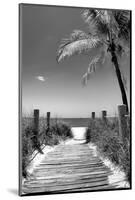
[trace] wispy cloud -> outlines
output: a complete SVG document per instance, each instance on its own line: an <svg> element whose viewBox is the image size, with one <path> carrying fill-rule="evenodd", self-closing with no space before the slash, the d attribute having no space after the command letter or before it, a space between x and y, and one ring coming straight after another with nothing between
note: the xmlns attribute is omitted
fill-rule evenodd
<svg viewBox="0 0 135 200"><path fill-rule="evenodd" d="M44 82L49 78L45 78L44 76L36 76L35 78L40 81L43 82Z"/></svg>

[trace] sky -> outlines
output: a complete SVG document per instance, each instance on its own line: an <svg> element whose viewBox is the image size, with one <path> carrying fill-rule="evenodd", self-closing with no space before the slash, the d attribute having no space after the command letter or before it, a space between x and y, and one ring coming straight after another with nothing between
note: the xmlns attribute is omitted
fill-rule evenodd
<svg viewBox="0 0 135 200"><path fill-rule="evenodd" d="M21 8L21 38L20 36L21 44L21 55L22 87L22 107L23 113L30 113L34 109L40 109L41 115L46 115L46 112L51 112L51 116L66 117L87 117L91 116L91 112L95 111L97 116L100 116L102 110L107 110L108 115L111 116L116 114L118 105L122 104L121 95L115 72L114 67L110 61L110 59L106 60L103 66L99 66L96 72L91 77L86 87L83 87L81 83L81 78L85 73L91 60L92 51L89 55L85 55L73 56L58 64L56 60L57 50L60 44L61 39L68 37L73 30L78 29L88 32L88 27L81 17L81 8L72 8L30 5L24 4ZM120 66L123 73L127 80L127 95L129 104L130 92L130 60L127 56L120 60L119 59Z"/></svg>

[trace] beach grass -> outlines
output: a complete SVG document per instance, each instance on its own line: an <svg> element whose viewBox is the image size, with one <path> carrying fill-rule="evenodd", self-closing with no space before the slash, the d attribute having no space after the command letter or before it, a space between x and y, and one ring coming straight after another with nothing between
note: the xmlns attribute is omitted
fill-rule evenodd
<svg viewBox="0 0 135 200"><path fill-rule="evenodd" d="M86 137L87 143L90 142L94 143L97 147L98 151L106 158L107 158L113 163L119 166L125 173L128 181L130 182L131 178L131 176L130 171L131 173L130 166L130 119L127 119L127 137L123 139L119 136L119 130L118 121L117 117L110 121L111 120L102 121L104 120L100 119L91 120L89 124L88 128L86 132Z"/></svg>
<svg viewBox="0 0 135 200"><path fill-rule="evenodd" d="M42 144L51 146L58 145L61 141L65 141L67 139L72 138L72 136L71 129L69 125L62 121L57 120L57 119L51 124L49 130L47 127L45 118L40 118L39 121L39 129L38 133L34 130L33 121L31 117L24 117L22 120L22 144L22 151L21 149L22 155L22 175L25 179L28 175L27 171L27 167L30 161L30 159L34 151L36 150L41 153L43 153L41 149Z"/></svg>

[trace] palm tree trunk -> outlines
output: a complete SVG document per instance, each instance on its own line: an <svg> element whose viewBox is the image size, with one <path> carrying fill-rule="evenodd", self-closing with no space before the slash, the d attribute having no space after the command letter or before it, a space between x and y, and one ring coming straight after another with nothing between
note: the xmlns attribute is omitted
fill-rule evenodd
<svg viewBox="0 0 135 200"><path fill-rule="evenodd" d="M125 104L127 108L127 115L129 111L128 108L128 103L126 94L124 86L122 79L121 74L119 67L119 66L116 54L115 55L115 51L109 51L111 52L112 60L113 64L114 64L117 77L121 92L123 102L124 106Z"/></svg>

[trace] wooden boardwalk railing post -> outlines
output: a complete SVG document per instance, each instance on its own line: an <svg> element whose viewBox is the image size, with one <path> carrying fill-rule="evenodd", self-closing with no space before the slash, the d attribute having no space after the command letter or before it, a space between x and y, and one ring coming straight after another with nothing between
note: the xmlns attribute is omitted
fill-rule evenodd
<svg viewBox="0 0 135 200"><path fill-rule="evenodd" d="M119 105L118 108L118 114L119 128L119 136L123 139L125 139L127 130L127 123L125 115L127 114L127 110L126 105Z"/></svg>
<svg viewBox="0 0 135 200"><path fill-rule="evenodd" d="M47 112L47 130L51 129L50 128L50 112Z"/></svg>
<svg viewBox="0 0 135 200"><path fill-rule="evenodd" d="M34 119L34 122L33 120L34 124L33 126L34 126L33 132L34 130L34 134L32 139L35 150L36 148L41 154L42 152L40 148L40 144L38 136L39 132L39 109L34 109L34 117L33 115Z"/></svg>
<svg viewBox="0 0 135 200"><path fill-rule="evenodd" d="M105 122L107 118L106 119L107 115L107 111L103 110L102 113L102 118Z"/></svg>
<svg viewBox="0 0 135 200"><path fill-rule="evenodd" d="M94 119L95 119L95 112L92 112L91 114L91 118Z"/></svg>
<svg viewBox="0 0 135 200"><path fill-rule="evenodd" d="M39 128L39 109L34 109L34 129L37 134L38 134Z"/></svg>

